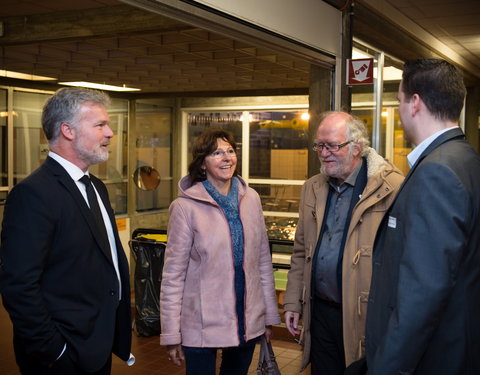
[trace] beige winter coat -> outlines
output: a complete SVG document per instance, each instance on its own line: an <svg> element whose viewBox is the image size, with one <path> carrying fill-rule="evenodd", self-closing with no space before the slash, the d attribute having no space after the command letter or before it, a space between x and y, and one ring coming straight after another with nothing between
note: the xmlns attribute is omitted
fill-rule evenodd
<svg viewBox="0 0 480 375"><path fill-rule="evenodd" d="M347 365L364 355L365 322L372 267L371 263L372 249L376 233L384 214L392 203L396 193L403 180L403 176L399 170L375 152L371 147L366 152L368 181L362 196L354 208L345 244L342 268L343 335L346 361ZM309 364L311 343L310 328L312 262L325 211L325 206L328 193L328 177L318 173L303 185L298 224L295 237L294 253L291 259L291 269L288 274L287 290L284 299L284 310L301 313L303 326L301 340L304 350L302 364L302 370Z"/></svg>

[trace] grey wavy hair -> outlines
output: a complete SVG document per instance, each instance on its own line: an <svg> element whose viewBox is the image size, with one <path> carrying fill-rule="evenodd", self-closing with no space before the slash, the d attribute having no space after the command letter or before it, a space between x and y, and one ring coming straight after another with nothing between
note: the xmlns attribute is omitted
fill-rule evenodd
<svg viewBox="0 0 480 375"><path fill-rule="evenodd" d="M100 105L107 107L110 105L110 99L108 95L101 91L75 87L68 87L57 90L54 95L48 98L43 108L42 117L42 126L46 137L50 144L55 144L58 139L60 133L61 123L67 123L76 126L79 119L78 117L81 106L88 102L93 104Z"/></svg>
<svg viewBox="0 0 480 375"><path fill-rule="evenodd" d="M332 114L340 114L344 113L349 115L345 123L347 140L351 140L351 141L359 146L361 151L361 156L364 156L367 152L367 150L370 145L368 130L365 126L364 121L356 116L342 111L329 111L321 113L319 124L321 124L326 117ZM353 144L349 144L349 148L351 152Z"/></svg>

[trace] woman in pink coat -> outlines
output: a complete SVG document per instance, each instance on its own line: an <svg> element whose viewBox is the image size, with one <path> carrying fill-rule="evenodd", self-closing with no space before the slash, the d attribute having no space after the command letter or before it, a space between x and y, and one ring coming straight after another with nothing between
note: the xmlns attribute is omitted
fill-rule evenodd
<svg viewBox="0 0 480 375"><path fill-rule="evenodd" d="M280 323L275 292L271 259L260 199L257 193L246 185L243 179L236 174L237 159L235 142L231 133L218 129L207 129L195 140L192 151L193 159L189 167L189 174L179 182L179 197L171 204L168 237L161 287L160 307L161 323L161 344L166 345L169 359L179 366L185 358L187 375L215 375L217 350L222 349L221 375L246 375L251 362L256 341L263 334L270 338L271 325Z"/></svg>

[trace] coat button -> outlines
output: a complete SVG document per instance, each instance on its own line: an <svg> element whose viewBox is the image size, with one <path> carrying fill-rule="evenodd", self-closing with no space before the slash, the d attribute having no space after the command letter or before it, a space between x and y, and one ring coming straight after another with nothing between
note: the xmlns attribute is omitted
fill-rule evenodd
<svg viewBox="0 0 480 375"><path fill-rule="evenodd" d="M311 256L307 256L306 258L306 262L309 263L311 260Z"/></svg>
<svg viewBox="0 0 480 375"><path fill-rule="evenodd" d="M110 295L112 296L115 296L116 293L115 290L111 289L110 291Z"/></svg>

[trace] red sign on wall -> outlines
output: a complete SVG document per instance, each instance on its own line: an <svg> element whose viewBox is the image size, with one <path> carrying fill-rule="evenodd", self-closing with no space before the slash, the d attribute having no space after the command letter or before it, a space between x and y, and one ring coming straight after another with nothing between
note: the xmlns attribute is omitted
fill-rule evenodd
<svg viewBox="0 0 480 375"><path fill-rule="evenodd" d="M347 85L366 84L373 84L373 78L374 58L369 58L367 59L347 59Z"/></svg>

